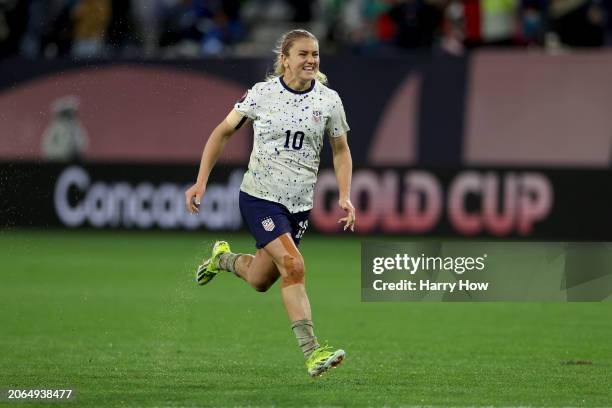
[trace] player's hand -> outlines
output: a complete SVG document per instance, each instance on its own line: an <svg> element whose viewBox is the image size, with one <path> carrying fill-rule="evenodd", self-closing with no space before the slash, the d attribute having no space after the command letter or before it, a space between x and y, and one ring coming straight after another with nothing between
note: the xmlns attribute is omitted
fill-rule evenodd
<svg viewBox="0 0 612 408"><path fill-rule="evenodd" d="M346 217L340 218L338 222L339 223L345 222L344 229L345 230L349 229L354 232L355 216L355 211L354 207L349 199L339 199L339 205L346 213Z"/></svg>
<svg viewBox="0 0 612 408"><path fill-rule="evenodd" d="M205 190L205 186L200 184L196 183L188 189L185 193L185 202L187 211L192 214L196 214L199 213L200 200L203 195Z"/></svg>

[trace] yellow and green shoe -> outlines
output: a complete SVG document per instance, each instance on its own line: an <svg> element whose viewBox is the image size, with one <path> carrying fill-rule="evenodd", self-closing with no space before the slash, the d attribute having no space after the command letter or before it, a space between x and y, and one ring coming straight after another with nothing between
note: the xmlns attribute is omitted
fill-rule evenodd
<svg viewBox="0 0 612 408"><path fill-rule="evenodd" d="M205 285L213 279L221 269L219 267L219 259L222 254L231 252L229 244L224 241L218 241L213 245L212 254L210 258L204 260L202 264L197 267L196 274L196 282L201 286Z"/></svg>
<svg viewBox="0 0 612 408"><path fill-rule="evenodd" d="M306 365L310 376L315 377L320 376L331 368L334 368L341 364L345 357L345 351L341 349L333 351L329 345L315 349L307 360Z"/></svg>

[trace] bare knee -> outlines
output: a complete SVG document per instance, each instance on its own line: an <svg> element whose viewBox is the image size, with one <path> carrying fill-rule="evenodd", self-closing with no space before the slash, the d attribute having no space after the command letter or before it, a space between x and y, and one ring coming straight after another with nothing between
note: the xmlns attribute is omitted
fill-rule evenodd
<svg viewBox="0 0 612 408"><path fill-rule="evenodd" d="M268 291L273 284L275 282L266 281L263 281L259 282L254 282L252 283L252 287L258 292L264 292Z"/></svg>
<svg viewBox="0 0 612 408"><path fill-rule="evenodd" d="M285 255L283 260L284 272L285 272L282 277L282 286L284 287L296 284L303 284L305 280L305 267L303 258L299 255Z"/></svg>
<svg viewBox="0 0 612 408"><path fill-rule="evenodd" d="M248 282L257 292L265 292L269 290L274 284L278 278L278 273L277 275L272 275L262 276L259 278Z"/></svg>

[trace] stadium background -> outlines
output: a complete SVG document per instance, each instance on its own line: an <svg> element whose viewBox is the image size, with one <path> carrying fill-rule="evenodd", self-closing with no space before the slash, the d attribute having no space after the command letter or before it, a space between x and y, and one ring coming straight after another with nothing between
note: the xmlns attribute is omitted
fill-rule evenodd
<svg viewBox="0 0 612 408"><path fill-rule="evenodd" d="M170 1L1 1L0 42L0 269L1 335L0 388L75 388L78 406L611 406L610 303L367 304L359 301L359 252L361 240L480 239L611 241L612 230L610 172L612 161L612 97L609 2L589 1ZM351 130L349 137L354 163L353 198L358 210L355 236L339 230L330 149L325 145L311 224L303 243L315 321L320 338L348 349L347 364L315 383L306 377L275 287L267 294L256 293L237 280L224 275L204 289L192 282L193 268L217 238L229 239L236 251L249 252L254 248L240 220L235 196L251 149L250 129L234 135L212 177L199 217L188 216L183 207L183 191L194 180L202 147L209 133L242 94L270 70L274 40L286 29L299 26L313 30L321 38L322 68L343 100Z"/></svg>

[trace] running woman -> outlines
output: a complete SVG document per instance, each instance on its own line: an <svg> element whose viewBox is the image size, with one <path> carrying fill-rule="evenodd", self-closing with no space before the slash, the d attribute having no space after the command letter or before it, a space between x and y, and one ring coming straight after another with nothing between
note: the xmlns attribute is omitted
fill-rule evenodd
<svg viewBox="0 0 612 408"><path fill-rule="evenodd" d="M314 333L310 305L305 286L305 261L297 247L308 225L308 216L313 204L313 190L316 181L324 135L328 134L333 154L333 162L339 188L339 205L346 213L340 220L346 229L354 230L355 210L349 199L352 171L352 161L347 139L348 126L341 100L337 93L326 86L327 77L318 70L320 61L318 43L314 35L305 30L297 29L284 34L278 42L273 74L264 82L256 83L235 105L233 109L211 134L204 148L196 183L185 192L187 210L197 214L212 169L227 141L236 130L250 120L254 130L254 143L248 167L240 188L239 205L242 216L256 242L256 255L233 253L226 241L216 241L210 258L197 268L196 278L199 285L206 285L221 271L231 272L244 280L257 291L266 292L280 277L281 283L281 296L299 346L305 356L308 373L312 376L318 376L341 363L345 356L345 351L327 346L321 347Z"/></svg>

